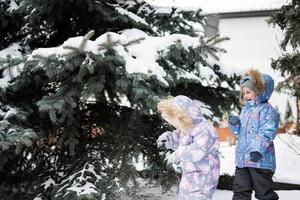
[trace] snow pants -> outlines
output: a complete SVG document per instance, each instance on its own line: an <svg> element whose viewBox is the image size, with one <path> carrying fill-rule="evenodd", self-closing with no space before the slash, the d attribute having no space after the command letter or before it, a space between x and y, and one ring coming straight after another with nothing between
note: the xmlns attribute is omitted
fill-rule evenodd
<svg viewBox="0 0 300 200"><path fill-rule="evenodd" d="M219 174L217 170L216 172L212 174L206 175L200 174L202 173L194 172L184 173L182 176L179 188L179 200L211 200L214 193L216 189L218 181L219 180L215 178L219 176Z"/></svg>
<svg viewBox="0 0 300 200"><path fill-rule="evenodd" d="M233 186L233 191L234 193L233 200L251 200L252 189L253 190L255 191L255 197L259 200L278 200L279 198L273 187L273 182L272 178L274 173L273 171L267 169L251 168L245 167L247 168L236 168L234 181Z"/></svg>

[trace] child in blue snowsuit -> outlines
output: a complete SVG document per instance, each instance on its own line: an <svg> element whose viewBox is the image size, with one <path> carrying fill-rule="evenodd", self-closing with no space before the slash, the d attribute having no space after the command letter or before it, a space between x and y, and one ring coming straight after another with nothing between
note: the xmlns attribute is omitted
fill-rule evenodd
<svg viewBox="0 0 300 200"><path fill-rule="evenodd" d="M239 116L230 115L228 119L229 128L230 128L237 138L238 142L236 149L236 166L233 190L234 193L233 200L251 200L252 189L255 191L255 197L260 200L275 200L279 199L278 195L274 191L272 178L276 168L275 151L273 141L277 132L279 120L279 114L268 102L269 99L274 89L274 80L268 75L262 74L255 70L250 70L241 80L241 93L244 105Z"/></svg>

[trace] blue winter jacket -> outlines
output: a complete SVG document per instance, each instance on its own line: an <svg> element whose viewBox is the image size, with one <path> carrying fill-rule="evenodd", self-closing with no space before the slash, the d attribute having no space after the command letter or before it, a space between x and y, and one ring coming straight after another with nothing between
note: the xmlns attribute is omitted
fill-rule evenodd
<svg viewBox="0 0 300 200"><path fill-rule="evenodd" d="M269 75L263 74L264 88L262 94L257 97L255 102L251 101L246 102L241 112L239 117L240 123L234 126L229 124L229 127L236 136L238 141L236 149L236 166L240 168L249 167L258 168L269 169L275 172L276 167L275 152L273 141L276 135L278 127L279 119L279 115L277 111L268 103L268 101L274 89L274 81ZM257 162L250 161L250 152L255 152L255 151L259 152L263 157Z"/></svg>

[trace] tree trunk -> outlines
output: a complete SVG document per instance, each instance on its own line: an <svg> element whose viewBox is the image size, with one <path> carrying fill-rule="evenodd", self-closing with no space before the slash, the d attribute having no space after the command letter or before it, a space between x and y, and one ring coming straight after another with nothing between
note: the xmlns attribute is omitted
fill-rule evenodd
<svg viewBox="0 0 300 200"><path fill-rule="evenodd" d="M296 96L297 108L297 112L296 127L296 134L299 135L300 135L299 131L300 119L300 97L298 96Z"/></svg>

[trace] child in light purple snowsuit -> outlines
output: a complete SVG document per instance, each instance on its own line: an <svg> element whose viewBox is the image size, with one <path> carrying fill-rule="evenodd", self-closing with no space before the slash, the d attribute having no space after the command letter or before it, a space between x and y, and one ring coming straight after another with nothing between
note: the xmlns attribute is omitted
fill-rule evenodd
<svg viewBox="0 0 300 200"><path fill-rule="evenodd" d="M198 106L196 106L195 102L186 96L180 95L181 96L172 97L160 101L158 105L158 109L161 113L162 117L170 124L176 128L176 130L163 133L157 140L158 146L163 146L166 148L175 150L169 157L169 161L174 163L179 162L182 170L182 176L179 188L179 200L211 200L218 183L219 176L220 164L218 152L219 144L218 136L214 128L203 116Z"/></svg>

